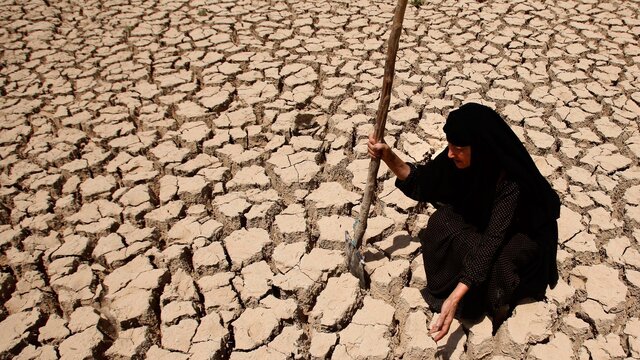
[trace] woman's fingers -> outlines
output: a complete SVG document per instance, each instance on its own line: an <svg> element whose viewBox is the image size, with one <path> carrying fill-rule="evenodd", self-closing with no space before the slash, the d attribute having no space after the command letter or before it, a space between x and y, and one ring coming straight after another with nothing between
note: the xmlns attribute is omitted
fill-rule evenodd
<svg viewBox="0 0 640 360"><path fill-rule="evenodd" d="M435 322L431 325L429 333L432 334L434 341L438 341L442 339L447 334L449 330L454 317L457 306L448 299L442 304L441 312Z"/></svg>
<svg viewBox="0 0 640 360"><path fill-rule="evenodd" d="M370 157L374 158L378 158L378 155L375 148L370 144L368 144L368 153Z"/></svg>
<svg viewBox="0 0 640 360"><path fill-rule="evenodd" d="M445 325L444 321L446 317L445 314L441 313L439 317L437 318L436 322L431 325L429 333L430 333L436 342L446 334L446 331L443 335L442 332Z"/></svg>
<svg viewBox="0 0 640 360"><path fill-rule="evenodd" d="M378 159L384 159L391 151L390 147L382 139L380 142L376 141L375 137L373 133L370 133L368 139L367 146L368 150L368 154L373 158Z"/></svg>
<svg viewBox="0 0 640 360"><path fill-rule="evenodd" d="M432 334L439 330L439 329L436 323L432 323L429 330L429 333Z"/></svg>
<svg viewBox="0 0 640 360"><path fill-rule="evenodd" d="M448 332L453 319L453 316L449 313L441 313L439 317L436 322L432 325L430 330L430 334L436 334L432 335L435 342L441 340Z"/></svg>
<svg viewBox="0 0 640 360"><path fill-rule="evenodd" d="M443 338L445 337L448 332L450 327L451 321L449 321L444 324L442 328L436 335L434 338L434 341L437 342Z"/></svg>
<svg viewBox="0 0 640 360"><path fill-rule="evenodd" d="M373 143L369 142L367 145L369 155L374 158L379 158L381 157L384 150L384 144L378 143Z"/></svg>
<svg viewBox="0 0 640 360"><path fill-rule="evenodd" d="M445 317L446 317L444 313L441 313L438 317L435 323L432 324L431 328L431 332L435 332L439 331L442 327L444 322Z"/></svg>

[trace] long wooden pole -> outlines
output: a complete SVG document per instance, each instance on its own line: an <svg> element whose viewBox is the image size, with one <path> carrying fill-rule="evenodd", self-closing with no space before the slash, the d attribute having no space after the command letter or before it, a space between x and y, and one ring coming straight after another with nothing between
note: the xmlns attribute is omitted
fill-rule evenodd
<svg viewBox="0 0 640 360"><path fill-rule="evenodd" d="M391 32L388 44L381 95L376 117L374 132L376 142L383 141L388 110L390 102L392 86L395 69L396 56L399 45L399 40L402 29L402 24L407 4L407 0L399 0L395 12ZM375 191L377 182L377 175L380 164L380 159L371 159L369 166L367 181L365 189L358 222L354 234L354 241L358 250L361 246L364 235L367 225L368 215Z"/></svg>

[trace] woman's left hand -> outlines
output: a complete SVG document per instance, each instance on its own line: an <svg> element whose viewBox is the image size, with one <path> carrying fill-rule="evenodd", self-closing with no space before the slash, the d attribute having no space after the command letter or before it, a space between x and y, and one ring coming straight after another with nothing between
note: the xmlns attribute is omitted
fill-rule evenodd
<svg viewBox="0 0 640 360"><path fill-rule="evenodd" d="M436 321L436 322L431 325L429 333L431 334L435 342L440 340L448 333L457 308L458 304L452 300L451 295L444 301L441 310L441 312Z"/></svg>
<svg viewBox="0 0 640 360"><path fill-rule="evenodd" d="M429 333L433 336L434 341L439 341L449 332L451 324L455 316L458 305L463 296L469 290L468 286L460 282L454 290L444 302L441 308L441 312L436 321L431 325Z"/></svg>

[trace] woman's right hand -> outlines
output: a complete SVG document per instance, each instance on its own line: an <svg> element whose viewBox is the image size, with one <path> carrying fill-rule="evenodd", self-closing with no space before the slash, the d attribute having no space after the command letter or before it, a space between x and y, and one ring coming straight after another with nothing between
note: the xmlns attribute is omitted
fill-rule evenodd
<svg viewBox="0 0 640 360"><path fill-rule="evenodd" d="M388 144L383 142L377 142L373 133L368 136L369 138L367 143L368 153L372 159L380 159L385 162L391 171L396 175L399 180L404 180L409 176L411 169L407 164L396 155Z"/></svg>
<svg viewBox="0 0 640 360"><path fill-rule="evenodd" d="M391 149L384 141L380 142L377 142L373 133L372 132L369 136L367 145L368 151L369 156L376 159L388 159Z"/></svg>

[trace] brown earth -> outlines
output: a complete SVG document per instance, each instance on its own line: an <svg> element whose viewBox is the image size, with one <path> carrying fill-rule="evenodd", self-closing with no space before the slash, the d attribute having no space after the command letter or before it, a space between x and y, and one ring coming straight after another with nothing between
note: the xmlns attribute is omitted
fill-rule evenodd
<svg viewBox="0 0 640 360"><path fill-rule="evenodd" d="M562 198L559 253L561 283L541 302L522 304L493 338L488 317L476 324L455 322L449 336L436 345L426 332L433 315L419 293L426 282L416 235L433 209L405 198L394 186L392 174L382 167L376 201L366 237L372 288L364 292L344 267L344 231L351 231L362 196L368 162L365 145L377 107L390 21L395 4L390 1L64 1L8 0L0 3L0 302L0 358L31 359L130 358L175 359L417 359L445 358L618 359L640 357L640 166L640 45L640 4L636 1L431 1L406 9L386 138L408 160L422 162L444 146L441 128L447 113L467 101L478 101L496 108L507 119Z"/></svg>

